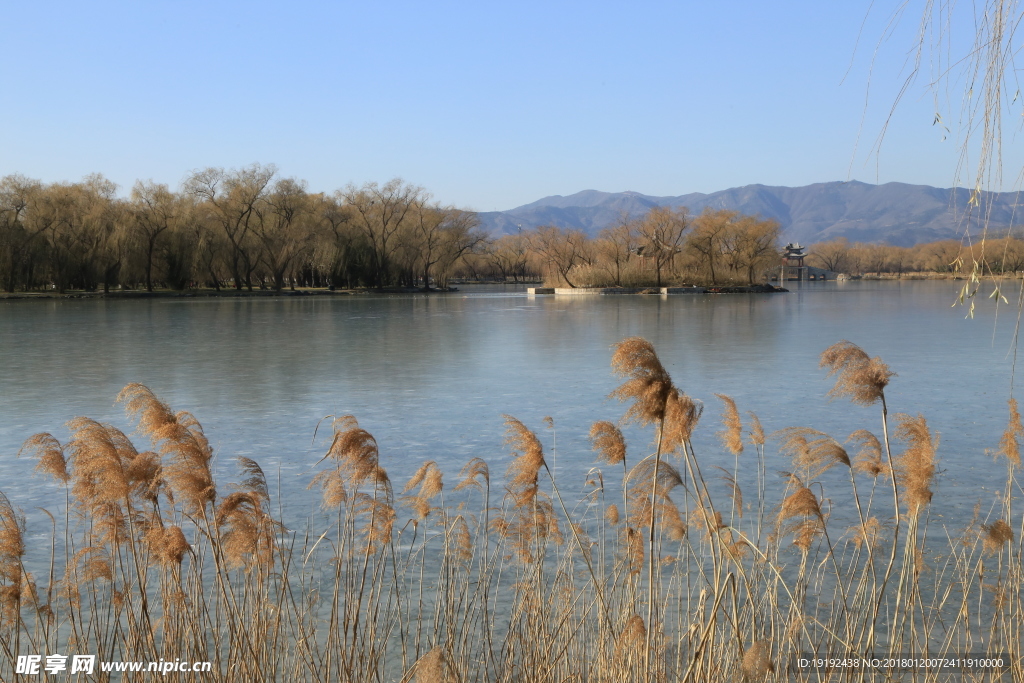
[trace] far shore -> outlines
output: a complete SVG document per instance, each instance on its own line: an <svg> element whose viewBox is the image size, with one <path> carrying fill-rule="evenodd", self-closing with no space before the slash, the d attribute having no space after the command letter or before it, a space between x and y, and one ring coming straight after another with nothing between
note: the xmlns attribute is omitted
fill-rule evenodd
<svg viewBox="0 0 1024 683"><path fill-rule="evenodd" d="M240 290L232 288L201 288L182 290L157 289L153 291L120 289L107 292L100 291L68 290L62 293L55 291L32 291L0 292L0 301L33 300L110 299L181 298L208 298L212 297L231 298L265 297L326 296L346 296L384 294L440 294L457 293L461 285L502 285L543 286L542 281L530 279L515 282L477 281L458 281L448 288L435 288L401 287L338 289L302 287L277 291L269 289ZM912 280L966 280L964 276L952 273L924 272L901 273L903 274L873 273L846 276L846 280L870 280L889 281ZM728 282L716 285L704 285L707 289L737 291L748 289ZM982 275L981 280L1018 279L1016 274L1003 275ZM788 280L783 283L788 285L797 281ZM780 285L774 280L766 284Z"/></svg>
<svg viewBox="0 0 1024 683"><path fill-rule="evenodd" d="M230 298L315 296L343 296L385 294L444 294L458 292L457 288L440 289L406 288L391 287L380 289L364 288L354 289L301 288L280 290L252 290L220 289L160 290L149 291L141 290L113 290L108 292L98 291L69 290L62 293L54 291L24 292L0 292L0 300L94 299L138 299L161 298L210 298L215 297Z"/></svg>

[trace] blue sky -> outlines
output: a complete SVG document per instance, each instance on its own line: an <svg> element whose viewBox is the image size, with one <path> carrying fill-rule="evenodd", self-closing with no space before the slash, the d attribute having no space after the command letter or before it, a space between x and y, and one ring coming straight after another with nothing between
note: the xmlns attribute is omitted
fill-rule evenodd
<svg viewBox="0 0 1024 683"><path fill-rule="evenodd" d="M191 169L275 162L282 174L305 178L314 192L400 176L448 203L477 210L507 209L545 196L593 189L665 195L712 191L753 183L793 186L832 180L897 181L945 186L953 184L960 150L954 136L943 142L933 97L920 80L895 112L879 157L869 154L901 84L919 21L914 4L875 57L866 117L869 66L896 0L839 2L509 3L469 2L133 2L57 3L44 1L7 4L0 74L5 91L0 108L0 175L17 172L47 181L74 180L98 171L126 188L139 178L177 185ZM955 120L960 101L956 92L940 108L947 120ZM1008 162L1012 167L1014 128L1007 130Z"/></svg>

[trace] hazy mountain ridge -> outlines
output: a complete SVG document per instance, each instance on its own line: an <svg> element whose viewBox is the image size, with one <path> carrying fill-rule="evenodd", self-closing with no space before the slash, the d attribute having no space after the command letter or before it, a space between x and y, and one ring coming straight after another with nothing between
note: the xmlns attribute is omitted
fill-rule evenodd
<svg viewBox="0 0 1024 683"><path fill-rule="evenodd" d="M981 193L980 209L974 206L967 221L970 191L962 188L947 189L893 182L881 185L853 181L820 183L800 187L777 187L755 184L707 194L699 193L662 197L630 192L613 193L587 190L568 196L554 195L507 211L479 213L482 227L491 234L500 235L544 225L581 229L592 235L620 221L623 215L640 216L654 206L687 207L695 214L706 208L735 210L778 220L783 227L783 239L810 243L841 237L863 242L884 242L903 246L943 239L959 238L968 222L974 235L980 233L978 217L984 209L990 211L989 229L1004 232L1012 225L1019 225L1024 215L1024 197L1016 193ZM1015 213L1018 203L1022 204L1020 213Z"/></svg>

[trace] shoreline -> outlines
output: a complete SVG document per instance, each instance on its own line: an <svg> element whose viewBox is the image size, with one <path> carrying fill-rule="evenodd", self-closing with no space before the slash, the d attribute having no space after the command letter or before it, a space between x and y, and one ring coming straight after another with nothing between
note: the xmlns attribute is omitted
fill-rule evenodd
<svg viewBox="0 0 1024 683"><path fill-rule="evenodd" d="M271 290L220 290L208 289L177 291L163 290L151 292L131 290L127 291L91 292L78 290L61 293L53 292L0 292L0 301L104 299L196 298L274 298L316 296L350 296L384 294L446 294L459 292L457 288L441 289L404 288L392 287L379 289L343 289L331 290L323 288L315 288L277 291Z"/></svg>

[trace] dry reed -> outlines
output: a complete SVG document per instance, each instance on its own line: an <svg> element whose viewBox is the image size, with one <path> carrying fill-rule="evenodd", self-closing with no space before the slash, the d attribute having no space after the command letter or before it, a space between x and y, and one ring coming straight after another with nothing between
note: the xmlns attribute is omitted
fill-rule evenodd
<svg viewBox="0 0 1024 683"><path fill-rule="evenodd" d="M766 433L755 415L748 413L746 438L756 451L757 467L738 466L744 437L738 406L727 396L719 439L734 467L708 483L693 442L703 405L677 389L648 341L632 337L614 348L613 369L625 382L611 395L629 403L623 419L654 428L653 452L627 465L625 436L612 422L596 422L589 433L597 461L578 500L565 502L537 435L516 418L505 416L511 463L493 503L490 467L478 457L466 464L452 488L435 461L425 462L406 483L397 502L376 441L351 415L332 418L330 442L310 486L321 490L322 507L293 529L285 526L264 472L255 460L239 457L237 483L218 487L211 472L213 452L194 416L174 412L142 385L128 385L119 397L151 451L138 449L120 429L85 418L71 420L65 445L48 433L31 437L22 448L68 500L66 517L53 520L46 547L35 548L22 514L0 493L0 680L13 680L15 655L36 652L96 653L107 659L214 661L213 680L236 682L263 680L545 683L579 682L817 681L815 672L790 667L794 654L811 649L838 657L880 652L946 656L969 651L1007 652L1014 661L1001 680L1022 680L1020 624L1024 614L1015 468L1019 463L1020 418L1014 401L999 451L1007 460L1007 485L988 519L978 510L969 530L951 540L929 531L928 507L936 489L937 439L922 416L898 415L894 434L904 448L894 459L889 452L884 390L893 372L847 341L828 349L821 361L838 380L831 394L865 404L883 403L883 437L852 425L851 451L823 432L804 427L776 431L779 454L792 460L783 495L766 507ZM892 502L873 496L879 476L894 488ZM755 486L754 505L744 505L743 487ZM835 466L850 480L836 488ZM866 479L871 493L857 492Z"/></svg>

